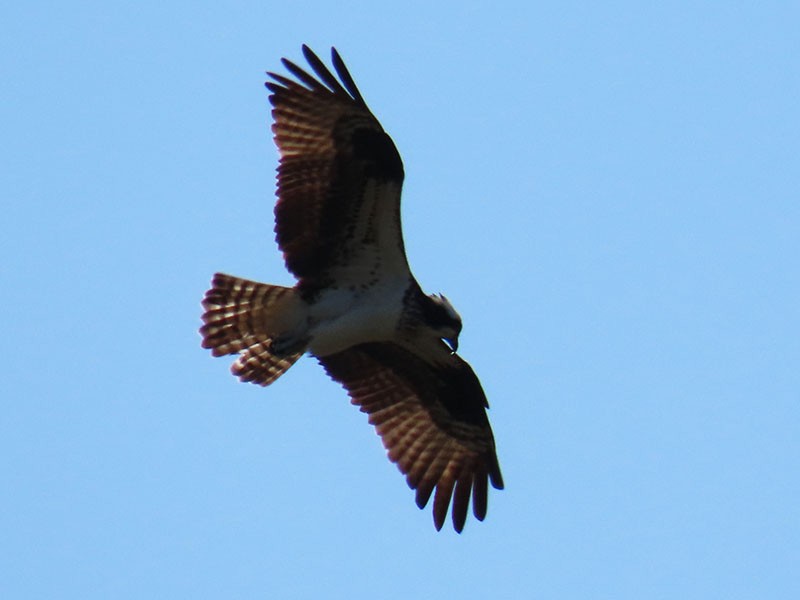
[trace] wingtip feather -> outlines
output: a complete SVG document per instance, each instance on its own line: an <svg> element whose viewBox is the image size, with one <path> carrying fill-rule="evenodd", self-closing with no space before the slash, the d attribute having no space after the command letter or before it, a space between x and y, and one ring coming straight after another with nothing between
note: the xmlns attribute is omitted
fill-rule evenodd
<svg viewBox="0 0 800 600"><path fill-rule="evenodd" d="M472 477L468 471L460 477L457 482L453 493L452 508L452 518L454 529L460 533L463 529L466 522L470 501L472 485Z"/></svg>

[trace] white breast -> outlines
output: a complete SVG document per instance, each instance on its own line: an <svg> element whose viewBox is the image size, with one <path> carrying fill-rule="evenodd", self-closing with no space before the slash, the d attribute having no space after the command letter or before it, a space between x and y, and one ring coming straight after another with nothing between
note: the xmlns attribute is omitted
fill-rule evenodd
<svg viewBox="0 0 800 600"><path fill-rule="evenodd" d="M356 292L340 289L333 289L324 292L316 303L311 307L309 332L311 336L309 347L310 352L317 356L324 356L336 353L361 343L390 340L394 338L397 326L403 307L403 297L408 285L408 280L398 278L381 282L368 290Z"/></svg>

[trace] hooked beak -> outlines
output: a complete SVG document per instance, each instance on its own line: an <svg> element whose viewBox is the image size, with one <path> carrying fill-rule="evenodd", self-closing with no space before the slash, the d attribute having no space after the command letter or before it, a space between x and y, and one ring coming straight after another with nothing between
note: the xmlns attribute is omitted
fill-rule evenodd
<svg viewBox="0 0 800 600"><path fill-rule="evenodd" d="M453 354L457 353L458 347L458 338L456 335L455 337L451 337L443 338L443 339L447 344L450 348Z"/></svg>

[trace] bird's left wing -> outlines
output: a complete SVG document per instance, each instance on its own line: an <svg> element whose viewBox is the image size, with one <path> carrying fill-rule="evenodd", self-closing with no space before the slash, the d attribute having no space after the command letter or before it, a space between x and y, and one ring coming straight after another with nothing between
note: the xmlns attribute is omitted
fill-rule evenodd
<svg viewBox="0 0 800 600"><path fill-rule="evenodd" d="M437 362L432 362L394 343L367 343L318 359L330 376L346 388L354 404L369 415L369 420L381 437L389 457L406 476L408 485L416 491L416 503L422 509L434 491L433 516L436 529L442 528L452 497L452 517L454 528L460 532L464 526L471 496L474 516L482 521L487 511L488 481L499 490L504 486L496 454L494 440L485 409L488 405L479 381L470 366L443 344Z"/></svg>

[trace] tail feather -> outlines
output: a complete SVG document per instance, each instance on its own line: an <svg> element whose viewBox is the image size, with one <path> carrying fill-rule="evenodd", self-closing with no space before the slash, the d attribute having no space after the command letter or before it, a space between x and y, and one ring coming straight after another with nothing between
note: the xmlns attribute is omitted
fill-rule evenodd
<svg viewBox="0 0 800 600"><path fill-rule="evenodd" d="M277 356L270 351L273 337L286 330L296 326L301 314L299 302L292 288L259 283L218 273L214 276L211 287L207 292L202 303L205 311L202 317L204 324L199 331L203 337L202 346L210 350L215 357L240 353L239 357L232 367L232 372L242 380L267 386L281 376L304 352L299 352L285 356Z"/></svg>
<svg viewBox="0 0 800 600"><path fill-rule="evenodd" d="M232 373L245 382L251 382L266 386L272 383L294 364L302 354L301 352L282 357L272 354L269 349L269 345L261 342L254 342L236 361L231 368Z"/></svg>

